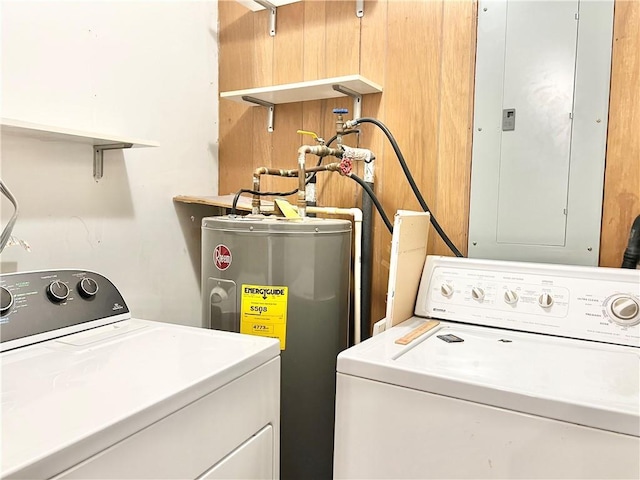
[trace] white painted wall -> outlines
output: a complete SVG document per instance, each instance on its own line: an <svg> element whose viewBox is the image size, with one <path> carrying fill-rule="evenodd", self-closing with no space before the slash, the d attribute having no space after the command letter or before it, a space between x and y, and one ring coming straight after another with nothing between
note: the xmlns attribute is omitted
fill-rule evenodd
<svg viewBox="0 0 640 480"><path fill-rule="evenodd" d="M0 175L20 202L20 215L13 234L31 244L31 254L16 246L6 248L1 259L3 272L56 268L78 268L95 270L109 277L121 290L134 317L192 325L201 325L199 278L199 218L171 201L178 194L216 194L218 165L217 2L163 1L1 1L1 109L2 117L71 128L158 141L161 147L105 152L104 178L96 184L92 175L92 150L90 146L2 135ZM9 202L1 200L3 227L12 212Z"/></svg>

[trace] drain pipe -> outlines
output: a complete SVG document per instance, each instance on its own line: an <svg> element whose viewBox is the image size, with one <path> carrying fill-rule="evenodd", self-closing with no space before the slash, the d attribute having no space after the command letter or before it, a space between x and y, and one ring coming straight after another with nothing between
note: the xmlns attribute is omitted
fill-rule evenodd
<svg viewBox="0 0 640 480"><path fill-rule="evenodd" d="M372 264L373 262L373 203L371 198L364 189L362 195L362 207L363 219L362 226L363 232L361 249L362 261L361 326L360 324L361 339L364 340L370 337L371 315ZM344 145L340 147L343 151L342 161L351 164L356 161L361 161L364 166L364 182L373 192L374 180L374 164L375 156L371 150L367 149L351 147ZM343 172L344 175L349 172Z"/></svg>
<svg viewBox="0 0 640 480"><path fill-rule="evenodd" d="M372 282L373 250L373 202L367 192L363 189L362 194L363 226L362 249L362 310L361 323L362 339L365 340L370 337L371 321L371 304ZM364 162L364 181L373 191L374 187L374 156L369 160Z"/></svg>
<svg viewBox="0 0 640 480"><path fill-rule="evenodd" d="M362 292L362 278L361 274L362 268L362 253L361 249L362 239L362 232L363 212L357 208L314 207L307 207L308 213L321 213L331 215L348 215L353 217L354 221L354 317L354 343L357 344L361 342L361 336L362 306L361 300Z"/></svg>

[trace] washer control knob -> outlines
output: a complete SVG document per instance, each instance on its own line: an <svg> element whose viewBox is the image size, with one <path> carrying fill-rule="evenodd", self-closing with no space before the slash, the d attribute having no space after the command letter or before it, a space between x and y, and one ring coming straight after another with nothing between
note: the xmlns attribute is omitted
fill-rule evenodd
<svg viewBox="0 0 640 480"><path fill-rule="evenodd" d="M454 291L453 287L454 286L449 283L443 283L440 288L440 289L442 296L449 298L453 295Z"/></svg>
<svg viewBox="0 0 640 480"><path fill-rule="evenodd" d="M623 295L614 299L611 304L611 311L614 321L620 325L631 326L640 323L640 307L635 299L629 296Z"/></svg>
<svg viewBox="0 0 640 480"><path fill-rule="evenodd" d="M473 299L479 302L483 302L485 295L485 293L483 289L479 287L473 287L471 291L471 295Z"/></svg>
<svg viewBox="0 0 640 480"><path fill-rule="evenodd" d="M68 286L64 283L59 280L56 280L50 284L47 288L47 294L52 302L59 303L64 301L67 299L70 292Z"/></svg>
<svg viewBox="0 0 640 480"><path fill-rule="evenodd" d="M504 302L510 305L514 305L518 302L519 298L517 293L515 291L511 290L506 290L504 293Z"/></svg>
<svg viewBox="0 0 640 480"><path fill-rule="evenodd" d="M77 288L79 293L82 297L86 299L94 297L97 293L99 289L97 282L93 279L89 277L84 277L78 284Z"/></svg>
<svg viewBox="0 0 640 480"><path fill-rule="evenodd" d="M545 292L541 294L538 298L538 303L540 307L545 308L549 308L553 305L554 301L554 300L551 294Z"/></svg>
<svg viewBox="0 0 640 480"><path fill-rule="evenodd" d="M0 315L3 315L9 311L13 305L14 301L13 295L8 289L4 287L0 287Z"/></svg>

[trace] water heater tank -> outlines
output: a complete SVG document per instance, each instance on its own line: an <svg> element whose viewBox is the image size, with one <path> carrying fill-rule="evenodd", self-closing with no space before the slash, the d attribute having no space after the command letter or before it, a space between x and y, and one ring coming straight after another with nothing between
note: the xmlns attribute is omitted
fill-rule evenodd
<svg viewBox="0 0 640 480"><path fill-rule="evenodd" d="M351 245L351 222L344 220L308 218L301 220L256 216L225 216L204 218L202 225L202 279L203 325L210 328L278 338L281 343L281 479L332 478L336 361L337 354L348 346L349 284Z"/></svg>

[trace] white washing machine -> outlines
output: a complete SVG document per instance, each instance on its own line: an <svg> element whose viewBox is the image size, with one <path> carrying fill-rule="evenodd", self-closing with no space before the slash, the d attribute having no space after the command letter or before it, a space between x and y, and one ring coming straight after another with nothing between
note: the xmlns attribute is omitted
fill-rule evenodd
<svg viewBox="0 0 640 480"><path fill-rule="evenodd" d="M93 271L65 270L11 274L0 276L1 394L1 478L99 478L158 479L279 478L279 426L280 352L277 340L133 319L121 295L109 280Z"/></svg>
<svg viewBox="0 0 640 480"><path fill-rule="evenodd" d="M433 257L427 259L415 308L416 316L338 355L334 477L341 478L640 478L640 271Z"/></svg>

